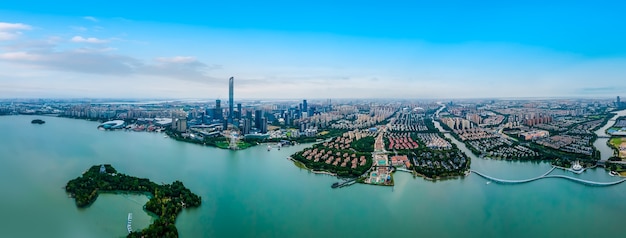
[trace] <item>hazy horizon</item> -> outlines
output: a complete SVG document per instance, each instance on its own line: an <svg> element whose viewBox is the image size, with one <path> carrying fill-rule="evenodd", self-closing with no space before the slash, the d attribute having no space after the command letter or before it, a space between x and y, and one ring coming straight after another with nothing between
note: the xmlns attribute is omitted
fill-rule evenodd
<svg viewBox="0 0 626 238"><path fill-rule="evenodd" d="M626 92L626 32L622 30L624 4L612 2L604 4L577 2L558 4L530 1L523 4L457 2L421 4L406 2L372 3L320 1L313 5L289 2L275 5L264 3L189 3L146 9L144 2L112 2L96 7L88 3L32 1L27 3L14 2L0 3L0 98L228 98L228 77L235 76L235 99L240 100L254 99L397 98L423 99L522 98L612 98Z"/></svg>

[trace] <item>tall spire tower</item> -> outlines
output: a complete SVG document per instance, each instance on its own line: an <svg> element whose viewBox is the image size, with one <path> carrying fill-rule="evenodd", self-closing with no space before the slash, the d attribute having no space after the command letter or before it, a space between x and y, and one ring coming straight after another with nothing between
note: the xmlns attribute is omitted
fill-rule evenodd
<svg viewBox="0 0 626 238"><path fill-rule="evenodd" d="M230 77L229 80L229 110L228 123L232 124L233 123L234 111L234 77Z"/></svg>

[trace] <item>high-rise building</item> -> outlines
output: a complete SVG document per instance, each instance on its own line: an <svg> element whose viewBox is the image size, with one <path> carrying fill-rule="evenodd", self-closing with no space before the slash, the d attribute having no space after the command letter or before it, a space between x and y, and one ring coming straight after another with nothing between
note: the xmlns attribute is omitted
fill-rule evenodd
<svg viewBox="0 0 626 238"><path fill-rule="evenodd" d="M245 118L241 120L242 122L242 128L241 132L243 135L250 134L251 124L251 120L247 118Z"/></svg>
<svg viewBox="0 0 626 238"><path fill-rule="evenodd" d="M237 104L237 110L238 112L237 117L238 115L237 119L240 120L241 120L242 116L242 104L240 103Z"/></svg>
<svg viewBox="0 0 626 238"><path fill-rule="evenodd" d="M290 126L291 124L292 117L291 116L289 112L287 111L283 113L283 117L285 124L285 125Z"/></svg>
<svg viewBox="0 0 626 238"><path fill-rule="evenodd" d="M229 112L228 123L232 123L233 122L234 112L234 77L230 77L229 80Z"/></svg>
<svg viewBox="0 0 626 238"><path fill-rule="evenodd" d="M171 124L172 129L182 133L182 132L186 132L187 128L187 118L183 117L172 118L172 126Z"/></svg>
<svg viewBox="0 0 626 238"><path fill-rule="evenodd" d="M302 112L307 112L308 114L308 106L306 98L304 101L303 99L302 106Z"/></svg>
<svg viewBox="0 0 626 238"><path fill-rule="evenodd" d="M305 122L301 122L299 126L300 126L300 132L304 132L308 127L308 124Z"/></svg>
<svg viewBox="0 0 626 238"><path fill-rule="evenodd" d="M621 103L620 96L617 96L616 101L616 106L619 107L621 106Z"/></svg>
<svg viewBox="0 0 626 238"><path fill-rule="evenodd" d="M260 130L262 129L261 127L262 123L263 111L261 110L255 110L255 127Z"/></svg>
<svg viewBox="0 0 626 238"><path fill-rule="evenodd" d="M223 118L221 106L221 100L217 99L216 102L216 104L213 115L214 115L214 119L222 120Z"/></svg>
<svg viewBox="0 0 626 238"><path fill-rule="evenodd" d="M260 132L263 133L267 133L267 119L266 117L262 117L261 121Z"/></svg>

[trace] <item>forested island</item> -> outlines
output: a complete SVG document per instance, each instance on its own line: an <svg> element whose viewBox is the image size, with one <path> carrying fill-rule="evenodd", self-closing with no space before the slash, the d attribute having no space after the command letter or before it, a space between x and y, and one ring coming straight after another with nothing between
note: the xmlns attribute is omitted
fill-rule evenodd
<svg viewBox="0 0 626 238"><path fill-rule="evenodd" d="M35 119L30 122L33 124L43 124L46 122L40 119Z"/></svg>
<svg viewBox="0 0 626 238"><path fill-rule="evenodd" d="M139 178L119 173L110 165L107 164L103 165L94 165L81 176L69 181L64 189L74 198L77 206L81 208L87 207L95 201L100 193L139 193L146 194L151 198L144 207L144 209L158 216L153 224L139 232L135 231L131 232L127 237L178 237L178 232L175 223L177 217L183 208L187 208L198 207L201 203L201 197L193 193L179 181L168 184L159 185L145 178Z"/></svg>

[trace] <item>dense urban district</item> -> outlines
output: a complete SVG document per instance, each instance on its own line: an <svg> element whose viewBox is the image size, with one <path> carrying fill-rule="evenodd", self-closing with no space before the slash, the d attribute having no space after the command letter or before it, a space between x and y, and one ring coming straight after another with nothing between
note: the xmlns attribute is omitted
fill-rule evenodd
<svg viewBox="0 0 626 238"><path fill-rule="evenodd" d="M393 185L393 173L397 171L409 172L427 179L436 179L467 175L472 161L466 152L489 159L550 161L555 166L569 168L578 165L583 168L600 165L617 172L624 172L626 156L626 118L620 117L613 121L614 111L624 109L626 105L619 99L545 99L507 100L485 99L441 101L437 100L369 100L362 99L288 100L240 100L235 103L231 93L226 109L220 99L200 101L178 100L157 101L133 100L3 100L0 104L0 115L24 114L57 116L100 121L99 130L114 130L160 132L166 137L186 142L235 150L261 145L270 150L299 143L313 143L310 147L296 153L290 157L298 166L315 172L335 175L353 182L382 185ZM614 155L607 161L600 160L600 154L593 144L599 136L594 132L608 123L614 123L605 131L610 139L607 144L614 149ZM452 139L464 144L468 150L460 150Z"/></svg>

